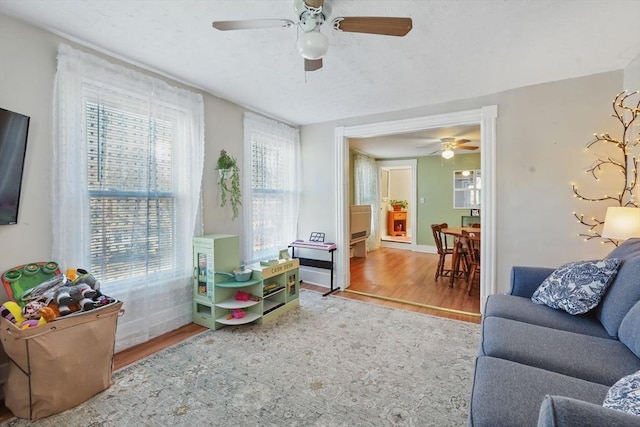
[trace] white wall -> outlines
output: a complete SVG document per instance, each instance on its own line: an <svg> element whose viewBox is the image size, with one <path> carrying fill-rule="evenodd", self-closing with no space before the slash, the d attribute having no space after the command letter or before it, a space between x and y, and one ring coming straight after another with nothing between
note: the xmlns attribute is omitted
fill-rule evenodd
<svg viewBox="0 0 640 427"><path fill-rule="evenodd" d="M19 112L31 117L19 216L17 225L0 226L0 273L15 266L30 262L50 260L52 239L50 186L52 171L52 119L53 85L56 68L57 45L62 41L84 50L91 51L52 34L4 15L0 14L0 107ZM242 223L238 220L231 222L232 213L230 209L219 207L215 170L215 165L219 151L223 148L242 163L243 137L243 108L210 95L203 93L205 113L205 158L202 190L205 233L222 232L240 235ZM6 295L3 288L0 292L0 301L7 300ZM166 79L175 86L183 86L176 82Z"/></svg>
<svg viewBox="0 0 640 427"><path fill-rule="evenodd" d="M640 90L640 53L635 59L631 61L629 65L625 68L624 73L624 81L623 88L629 92Z"/></svg>
<svg viewBox="0 0 640 427"><path fill-rule="evenodd" d="M586 189L597 185L598 192L614 189L611 182L594 183L584 172L596 159L584 150L594 132L617 132L616 122L609 117L612 99L623 87L623 71L618 71L521 88L487 96L402 111L305 126L301 130L303 150L303 186L305 195L300 212L300 235L306 235L312 230L325 230L329 239L336 240L334 191L336 183L335 171L330 177L325 171L335 163L334 130L337 126L349 126L474 109L487 105L498 105L497 136L497 264L498 290L507 291L511 265L533 265L556 266L572 260L598 258L609 252L613 248L593 241L585 242L576 235L586 230L573 219L572 211L578 211L590 215L603 213L606 207L580 201L572 196L571 183L578 182Z"/></svg>

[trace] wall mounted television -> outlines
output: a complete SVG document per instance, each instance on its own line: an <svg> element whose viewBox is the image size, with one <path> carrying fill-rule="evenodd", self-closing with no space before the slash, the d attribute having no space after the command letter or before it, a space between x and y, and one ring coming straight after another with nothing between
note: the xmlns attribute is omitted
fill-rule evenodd
<svg viewBox="0 0 640 427"><path fill-rule="evenodd" d="M30 117L4 109L0 107L0 225L16 224L17 223L25 157Z"/></svg>

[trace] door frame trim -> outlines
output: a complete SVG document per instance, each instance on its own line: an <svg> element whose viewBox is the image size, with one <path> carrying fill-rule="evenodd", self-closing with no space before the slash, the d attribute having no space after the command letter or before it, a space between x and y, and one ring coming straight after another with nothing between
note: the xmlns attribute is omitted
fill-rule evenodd
<svg viewBox="0 0 640 427"><path fill-rule="evenodd" d="M349 213L348 191L349 185L349 138L363 138L411 132L448 126L479 124L481 128L481 167L483 179L481 197L482 220L481 229L482 234L480 284L481 311L483 311L486 298L497 291L496 271L496 125L498 112L497 105L489 105L476 109L390 121L350 126L337 126L334 131L335 147L335 155L336 191L335 196L336 240L338 247L336 254L336 284L343 290L349 287L350 275L348 223Z"/></svg>

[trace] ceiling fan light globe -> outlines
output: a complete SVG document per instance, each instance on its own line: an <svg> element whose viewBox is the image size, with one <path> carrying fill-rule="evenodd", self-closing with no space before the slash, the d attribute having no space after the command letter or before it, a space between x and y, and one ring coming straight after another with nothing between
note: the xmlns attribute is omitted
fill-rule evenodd
<svg viewBox="0 0 640 427"><path fill-rule="evenodd" d="M450 149L447 149L443 151L442 154L441 154L444 159L450 159L454 156L454 152Z"/></svg>
<svg viewBox="0 0 640 427"><path fill-rule="evenodd" d="M311 31L302 34L298 39L296 45L301 56L306 59L314 60L322 58L327 53L329 45L328 39L325 35L318 31Z"/></svg>

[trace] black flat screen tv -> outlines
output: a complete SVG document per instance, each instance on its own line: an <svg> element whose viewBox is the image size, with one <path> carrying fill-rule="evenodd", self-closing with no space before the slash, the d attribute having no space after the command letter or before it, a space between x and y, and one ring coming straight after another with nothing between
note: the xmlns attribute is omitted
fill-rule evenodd
<svg viewBox="0 0 640 427"><path fill-rule="evenodd" d="M0 107L0 225L17 224L18 214L26 149L30 117L4 109Z"/></svg>

